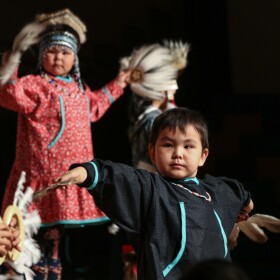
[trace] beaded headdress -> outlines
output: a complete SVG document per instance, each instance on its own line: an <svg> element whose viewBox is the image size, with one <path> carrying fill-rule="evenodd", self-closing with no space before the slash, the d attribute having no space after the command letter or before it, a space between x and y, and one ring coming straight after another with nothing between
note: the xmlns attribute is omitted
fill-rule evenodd
<svg viewBox="0 0 280 280"><path fill-rule="evenodd" d="M68 9L64 9L53 13L37 15L34 21L26 25L16 36L14 40L11 53L8 59L0 66L0 83L3 84L7 83L16 68L19 64L23 53L32 45L40 43L39 66L41 70L42 58L45 50L50 47L56 45L63 46L71 49L75 55L75 64L73 68L73 74L81 90L85 91L80 76L79 62L77 52L81 44L83 44L86 40L86 32L87 30L85 24L74 14Z"/></svg>
<svg viewBox="0 0 280 280"><path fill-rule="evenodd" d="M79 88L84 92L84 87L82 82L80 73L79 62L77 54L80 44L86 42L86 27L82 21L68 9L65 9L54 13L37 15L36 18L37 21L48 26L48 31L44 34L42 39L40 43L39 52L39 68L41 72L43 72L42 65L42 60L45 54L46 50L54 46L60 46L65 47L70 49L74 52L75 58L75 63L72 71L75 79L78 84Z"/></svg>

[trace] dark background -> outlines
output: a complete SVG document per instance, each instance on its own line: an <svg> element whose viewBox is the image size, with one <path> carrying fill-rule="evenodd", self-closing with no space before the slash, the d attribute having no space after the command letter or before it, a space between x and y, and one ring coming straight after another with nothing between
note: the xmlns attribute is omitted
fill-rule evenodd
<svg viewBox="0 0 280 280"><path fill-rule="evenodd" d="M14 37L23 25L31 21L37 13L49 12L68 7L84 21L88 28L88 39L79 52L81 72L84 79L93 89L101 87L117 75L120 58L129 54L133 48L146 43L160 42L164 39L180 40L191 43L188 66L178 81L180 87L175 99L178 105L201 111L208 120L210 133L210 156L200 174L207 172L217 176L221 175L239 179L252 194L255 205L254 213L264 213L280 217L280 180L278 175L280 163L280 120L279 116L280 92L279 71L280 59L279 50L280 2L276 0L223 0L115 0L90 1L82 0L50 0L44 1L30 0L2 1L0 16L0 52L10 48ZM130 164L130 153L126 131L128 122L127 111L129 89L126 94L114 104L103 118L92 126L95 156ZM241 235L238 247L232 252L233 259L248 271L252 279L280 279L280 263L279 259L280 241L279 235L269 233L269 241L263 245L255 244ZM16 114L0 107L0 128L1 132L0 169L1 198L14 159L16 132ZM85 258L92 258L95 266L107 268L110 262L111 268L100 279L118 279L117 267L114 263L113 254L104 258L106 264L95 260L99 260L116 244L110 237L103 240L104 244L97 249L92 244ZM36 64L37 54L35 49L31 49L23 56L20 74L25 74L33 70ZM102 230L96 229L91 234L93 240L102 237Z"/></svg>

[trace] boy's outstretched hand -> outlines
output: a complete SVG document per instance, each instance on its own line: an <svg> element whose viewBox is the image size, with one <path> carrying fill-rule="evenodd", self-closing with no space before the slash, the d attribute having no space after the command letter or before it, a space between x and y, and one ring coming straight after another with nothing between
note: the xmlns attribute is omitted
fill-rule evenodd
<svg viewBox="0 0 280 280"><path fill-rule="evenodd" d="M86 180L87 176L87 172L85 168L83 167L78 167L64 173L61 177L60 177L55 180L55 183L47 187L35 192L33 196L33 201L35 201L40 199L57 189L64 189L71 185L76 184L80 184L84 182Z"/></svg>
<svg viewBox="0 0 280 280"><path fill-rule="evenodd" d="M86 180L87 176L87 172L85 168L83 167L77 167L73 169L68 171L65 173L60 177L56 179L56 183L62 186L68 186L74 184L80 184L84 182Z"/></svg>

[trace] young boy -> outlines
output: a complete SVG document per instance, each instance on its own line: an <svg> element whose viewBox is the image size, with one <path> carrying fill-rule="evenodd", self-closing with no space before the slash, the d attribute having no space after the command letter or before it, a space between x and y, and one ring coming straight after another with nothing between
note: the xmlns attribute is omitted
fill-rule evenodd
<svg viewBox="0 0 280 280"><path fill-rule="evenodd" d="M76 164L72 165L71 170L60 177L57 181L61 183L75 183L86 188L94 198L96 203L108 216L115 223L128 232L138 236L137 256L138 260L138 279L179 279L188 265L207 259L216 258L230 260L230 256L227 239L237 219L241 214L245 217L253 209L253 203L250 198L250 194L237 181L223 177L215 177L208 175L202 180L196 177L199 166L203 166L209 153L208 132L206 123L200 113L184 108L174 108L163 113L156 118L152 128L149 149L151 158L158 170L158 174L135 168L122 164L95 159L88 163Z"/></svg>

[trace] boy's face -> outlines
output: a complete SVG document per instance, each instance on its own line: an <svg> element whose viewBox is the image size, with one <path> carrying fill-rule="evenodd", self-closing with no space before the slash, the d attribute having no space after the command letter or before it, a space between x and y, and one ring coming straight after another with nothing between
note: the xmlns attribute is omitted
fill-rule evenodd
<svg viewBox="0 0 280 280"><path fill-rule="evenodd" d="M58 46L54 46L52 47L47 49L44 55L43 60L43 67L45 71L54 76L67 76L70 72L73 66L75 61L75 57L74 52L70 49L66 47Z"/></svg>
<svg viewBox="0 0 280 280"><path fill-rule="evenodd" d="M154 147L149 143L149 150L151 158L157 168L159 173L164 176L176 179L181 179L189 177L195 177L199 166L203 166L204 162L205 162L209 152L208 149L202 150L202 146L199 133L195 129L192 125L187 125L185 129L185 133L183 133L177 128L175 132L167 128L161 131Z"/></svg>

